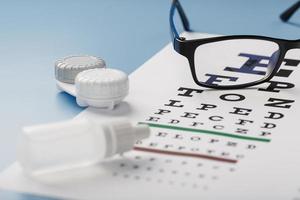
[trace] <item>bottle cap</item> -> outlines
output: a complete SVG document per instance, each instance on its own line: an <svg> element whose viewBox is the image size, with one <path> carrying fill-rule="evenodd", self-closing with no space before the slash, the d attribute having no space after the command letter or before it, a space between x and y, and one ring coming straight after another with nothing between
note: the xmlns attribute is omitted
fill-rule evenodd
<svg viewBox="0 0 300 200"><path fill-rule="evenodd" d="M75 80L75 84L77 96L76 97L77 103L81 106L90 106L106 108L112 108L126 97L129 91L129 83L128 76L124 72L114 69L104 68L99 69L92 69L84 71L78 74Z"/></svg>
<svg viewBox="0 0 300 200"><path fill-rule="evenodd" d="M106 146L108 147L107 148L106 157L108 157L118 154L126 152L132 149L136 141L144 139L150 136L150 129L148 125L140 125L132 126L130 122L127 120L119 120L111 122L110 122L107 126L110 133L108 138L107 136L107 144L111 144Z"/></svg>
<svg viewBox="0 0 300 200"><path fill-rule="evenodd" d="M97 68L103 68L106 66L105 61L101 59L93 56L83 55L79 55L75 56L70 56L60 59L59 60L55 62L55 74L56 80L66 83L70 83L73 84L78 73L79 73L85 70Z"/></svg>

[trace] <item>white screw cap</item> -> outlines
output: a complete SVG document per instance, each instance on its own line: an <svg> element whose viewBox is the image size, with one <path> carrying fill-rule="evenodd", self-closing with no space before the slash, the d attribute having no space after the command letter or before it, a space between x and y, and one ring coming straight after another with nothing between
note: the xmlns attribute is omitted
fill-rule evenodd
<svg viewBox="0 0 300 200"><path fill-rule="evenodd" d="M108 108L112 109L117 104L121 102L127 95L129 91L129 83L128 76L123 72L119 70L106 68L86 70L80 73L76 76L75 83L76 91L77 95L76 98L78 105L83 106L91 106L101 108Z"/></svg>
<svg viewBox="0 0 300 200"><path fill-rule="evenodd" d="M97 68L103 68L106 66L105 61L101 59L93 56L83 55L78 55L74 56L70 56L60 59L59 60L55 62L55 74L56 80L66 83L70 83L73 84L78 73L79 73L85 70Z"/></svg>
<svg viewBox="0 0 300 200"><path fill-rule="evenodd" d="M106 157L108 157L112 156L116 154L120 154L128 151L132 149L133 148L136 141L148 138L150 135L150 129L148 125L139 124L135 126L132 126L130 122L127 120L117 120L105 125L109 128L105 129L110 131L109 132L110 137L107 137L107 146Z"/></svg>

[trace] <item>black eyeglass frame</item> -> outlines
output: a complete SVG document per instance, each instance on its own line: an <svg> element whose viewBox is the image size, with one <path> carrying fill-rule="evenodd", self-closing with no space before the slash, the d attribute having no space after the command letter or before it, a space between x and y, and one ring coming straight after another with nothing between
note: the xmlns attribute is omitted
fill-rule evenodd
<svg viewBox="0 0 300 200"><path fill-rule="evenodd" d="M191 31L188 19L179 1L180 0L173 0L170 12L169 18L171 37L173 45L175 51L184 56L188 59L193 79L196 84L203 87L217 89L239 89L254 86L268 81L274 77L284 59L285 55L288 50L293 49L300 48L300 39L296 40L290 40L254 35L241 35L223 36L208 38L187 40L186 38L180 36L175 26L174 19L175 11L177 10L179 14L184 30L188 32L192 32ZM194 56L196 48L204 44L221 41L227 40L231 40L234 39L252 39L268 41L274 42L278 45L279 49L279 55L276 64L269 75L262 79L257 81L238 85L217 85L205 84L204 82L200 82L197 78L196 73L194 60ZM300 1L299 1L287 10L280 16L283 21L287 21L291 16L300 6Z"/></svg>

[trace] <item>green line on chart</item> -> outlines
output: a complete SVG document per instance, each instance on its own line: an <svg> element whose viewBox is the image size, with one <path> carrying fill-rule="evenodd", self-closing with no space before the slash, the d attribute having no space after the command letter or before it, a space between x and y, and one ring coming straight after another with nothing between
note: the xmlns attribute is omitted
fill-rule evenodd
<svg viewBox="0 0 300 200"><path fill-rule="evenodd" d="M138 124L146 124L150 126L150 127L157 128L167 129L183 131L200 133L207 134L216 135L221 136L228 137L245 140L249 140L263 142L270 142L271 140L267 138L250 137L250 136L237 135L223 132L213 131L209 130L197 129L182 127L167 125L151 123L147 123L141 122Z"/></svg>

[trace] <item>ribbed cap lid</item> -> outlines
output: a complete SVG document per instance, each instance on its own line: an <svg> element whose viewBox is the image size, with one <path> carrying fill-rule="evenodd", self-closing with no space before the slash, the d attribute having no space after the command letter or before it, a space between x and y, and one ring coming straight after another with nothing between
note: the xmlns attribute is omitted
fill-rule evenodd
<svg viewBox="0 0 300 200"><path fill-rule="evenodd" d="M84 71L78 74L76 78L75 83L77 94L82 98L97 99L109 101L120 97L124 97L128 94L129 86L128 76L123 72L115 69L103 68L101 69L92 69Z"/></svg>
<svg viewBox="0 0 300 200"><path fill-rule="evenodd" d="M106 66L105 61L101 59L93 56L83 55L77 55L73 56L69 56L61 59L55 62L55 74L56 80L66 83L70 83L73 84L78 73L79 73L85 70L97 68L103 68Z"/></svg>

